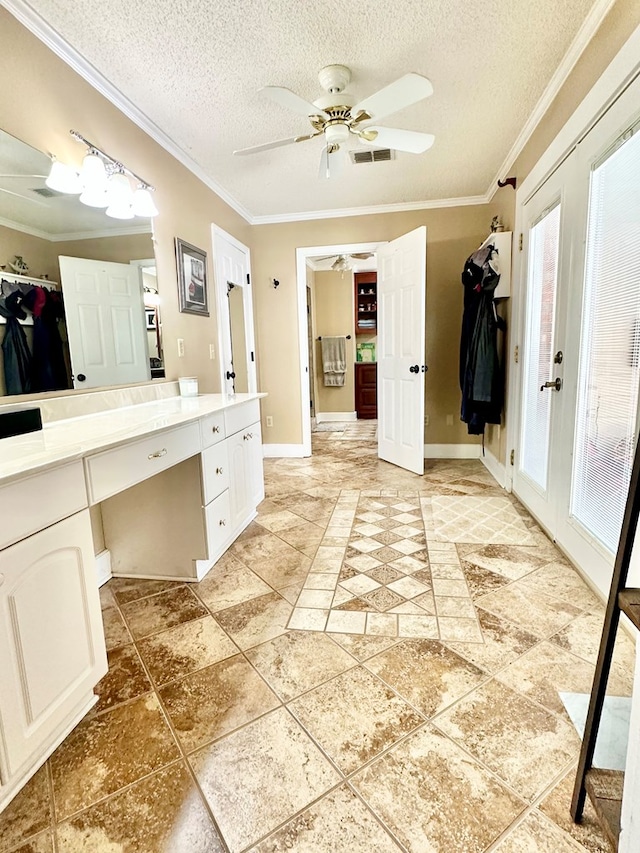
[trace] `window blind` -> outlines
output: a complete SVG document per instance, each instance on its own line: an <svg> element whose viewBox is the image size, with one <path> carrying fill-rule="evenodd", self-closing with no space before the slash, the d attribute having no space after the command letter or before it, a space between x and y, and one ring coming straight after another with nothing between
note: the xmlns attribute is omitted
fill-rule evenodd
<svg viewBox="0 0 640 853"><path fill-rule="evenodd" d="M571 488L571 514L612 553L617 548L630 478L637 431L637 416L640 373L640 133L625 135L623 143L592 169L588 220L575 444Z"/></svg>

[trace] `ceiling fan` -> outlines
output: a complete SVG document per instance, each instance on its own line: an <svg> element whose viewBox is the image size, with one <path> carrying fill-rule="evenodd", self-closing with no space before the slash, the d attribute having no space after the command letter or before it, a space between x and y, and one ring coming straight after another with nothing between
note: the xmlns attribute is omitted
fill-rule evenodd
<svg viewBox="0 0 640 853"><path fill-rule="evenodd" d="M414 154L424 153L435 142L432 134L379 126L376 122L390 114L430 96L434 88L428 79L416 73L409 73L358 103L355 98L344 91L351 79L351 70L344 65L328 65L318 74L320 83L327 93L311 103L285 87L269 86L263 87L260 92L274 102L310 119L314 133L275 141L234 151L234 155L247 155L323 136L325 141L320 164L320 176L329 178L340 173L344 167L346 159L346 144L352 135L365 144L374 147L385 147Z"/></svg>
<svg viewBox="0 0 640 853"><path fill-rule="evenodd" d="M335 259L330 268L335 271L344 271L352 268L351 259L356 260L366 260L373 257L374 253L370 252L363 253L358 253L342 254L327 256L314 259L320 262L334 258Z"/></svg>

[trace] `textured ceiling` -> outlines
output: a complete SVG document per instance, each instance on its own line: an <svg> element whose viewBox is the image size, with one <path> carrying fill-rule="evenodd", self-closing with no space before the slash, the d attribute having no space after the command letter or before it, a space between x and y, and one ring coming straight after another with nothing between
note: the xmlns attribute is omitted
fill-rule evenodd
<svg viewBox="0 0 640 853"><path fill-rule="evenodd" d="M89 0L30 0L30 6L253 216L483 195L592 7L593 0L369 0L221 0L197 3L184 0ZM354 73L348 91L360 100L411 70L431 78L435 92L431 98L388 117L381 124L436 134L435 146L423 155L398 154L392 162L347 167L346 176L330 181L318 179L321 138L243 158L232 157L232 150L309 132L307 120L263 99L256 91L263 85L285 85L311 101L323 94L316 75L325 64L345 63Z"/></svg>

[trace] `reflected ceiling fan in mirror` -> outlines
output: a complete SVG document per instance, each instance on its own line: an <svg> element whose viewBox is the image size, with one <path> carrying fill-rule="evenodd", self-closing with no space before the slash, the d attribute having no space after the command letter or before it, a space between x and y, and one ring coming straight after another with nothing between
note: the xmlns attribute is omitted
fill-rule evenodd
<svg viewBox="0 0 640 853"><path fill-rule="evenodd" d="M285 87L269 86L263 87L260 92L274 102L310 119L314 133L275 141L234 151L234 155L248 155L323 136L325 143L320 160L320 177L327 178L339 175L344 169L347 157L346 148L352 137L370 147L381 147L417 154L423 153L434 144L433 134L380 126L377 122L389 115L430 96L433 92L433 86L427 78L412 71L360 102L344 91L351 79L350 69L342 65L329 65L319 72L320 83L327 93L311 103Z"/></svg>

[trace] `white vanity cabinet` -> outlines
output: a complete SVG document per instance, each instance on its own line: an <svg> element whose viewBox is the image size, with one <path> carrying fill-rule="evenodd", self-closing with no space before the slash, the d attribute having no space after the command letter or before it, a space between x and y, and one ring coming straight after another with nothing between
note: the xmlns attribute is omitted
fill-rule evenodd
<svg viewBox="0 0 640 853"><path fill-rule="evenodd" d="M255 422L231 436L227 440L231 474L230 489L230 511L232 528L236 530L246 526L246 520L264 497L264 487L260 422Z"/></svg>
<svg viewBox="0 0 640 853"><path fill-rule="evenodd" d="M89 512L85 509L46 527L47 521L54 521L64 507L78 501L75 466L69 466L5 486L0 490L0 503L24 498L26 485L35 505L42 503L43 489L62 474L71 485L60 504L55 502L55 495L49 492L49 516L41 513L36 517L43 528L0 551L0 811L96 701L93 688L108 670L100 605L95 576L95 564ZM29 503L22 505L24 515L29 517Z"/></svg>

